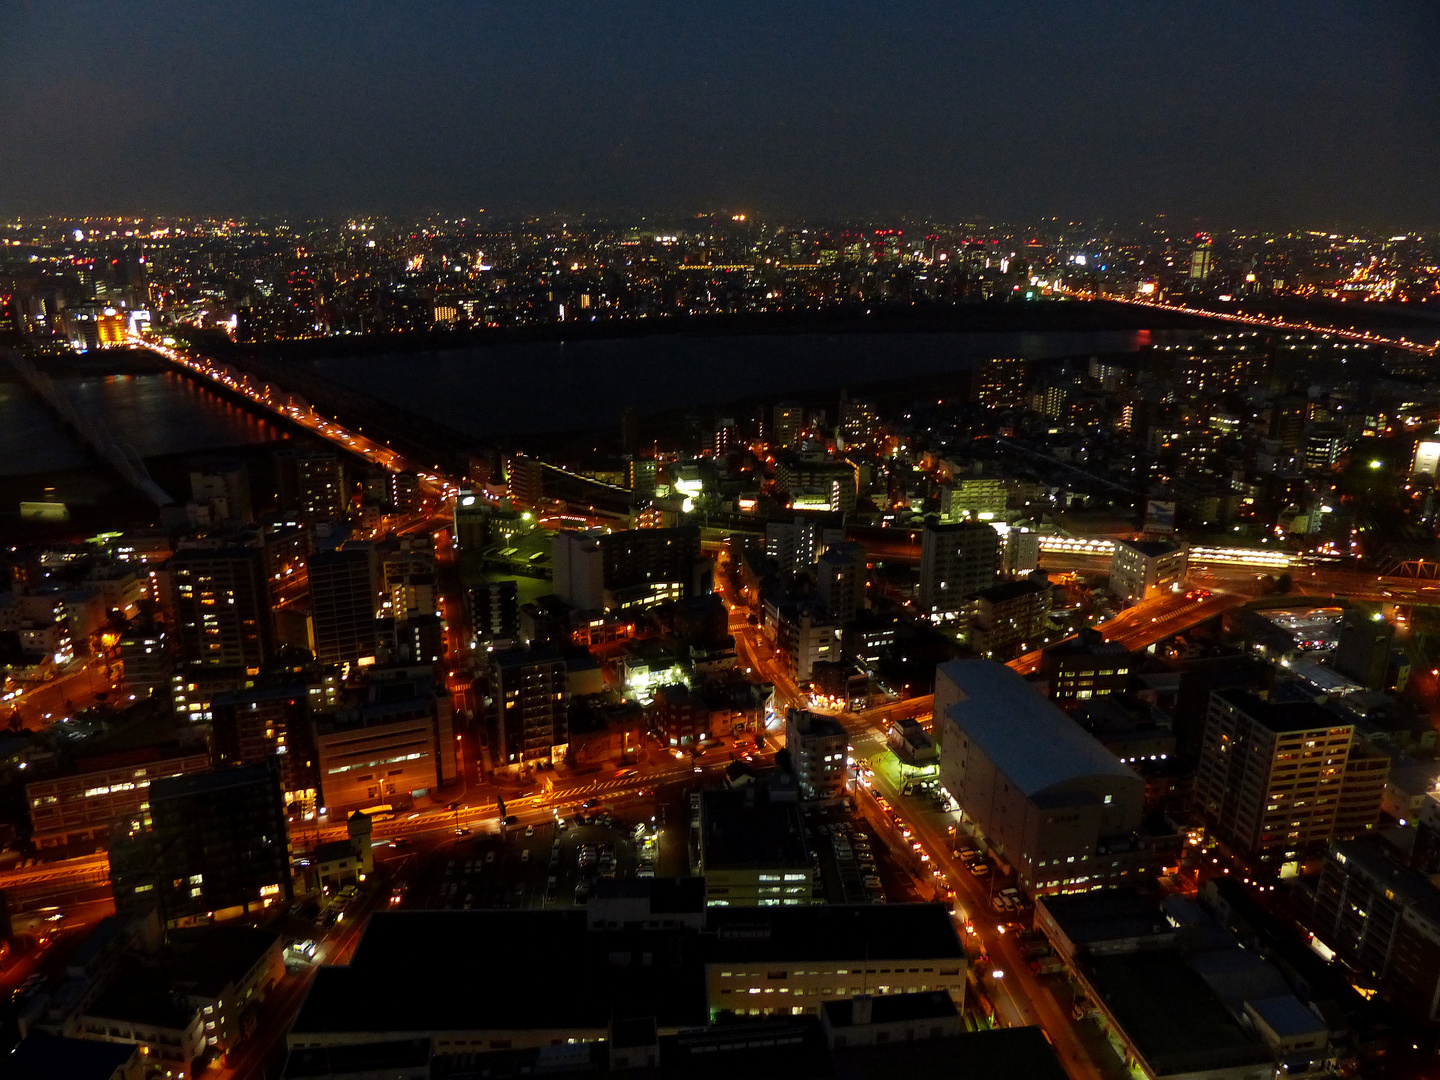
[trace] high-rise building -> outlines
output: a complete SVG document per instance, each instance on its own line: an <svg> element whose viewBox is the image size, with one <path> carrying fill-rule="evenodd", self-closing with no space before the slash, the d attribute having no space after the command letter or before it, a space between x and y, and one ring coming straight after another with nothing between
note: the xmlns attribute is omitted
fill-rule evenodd
<svg viewBox="0 0 1440 1080"><path fill-rule="evenodd" d="M268 763L154 780L149 789L151 825L111 844L110 857L111 878L117 909L123 913L156 904L166 924L175 925L238 917L292 899L287 826L278 770Z"/></svg>
<svg viewBox="0 0 1440 1080"><path fill-rule="evenodd" d="M955 618L965 609L967 596L992 586L996 580L1000 549L998 533L988 525L977 523L934 524L927 522L923 532L919 600L921 614L937 621Z"/></svg>
<svg viewBox="0 0 1440 1080"><path fill-rule="evenodd" d="M347 502L347 496L343 464L336 453L324 450L302 452L295 458L298 510L302 519L308 523L334 520L344 518Z"/></svg>
<svg viewBox="0 0 1440 1080"><path fill-rule="evenodd" d="M1211 237L1203 232L1196 235L1196 245L1191 254L1189 273L1190 281L1197 283L1202 283L1208 280L1212 270L1213 262L1213 251Z"/></svg>
<svg viewBox="0 0 1440 1080"><path fill-rule="evenodd" d="M1195 783L1196 801L1217 835L1243 856L1273 862L1290 862L1371 828L1378 819L1389 760L1373 753L1357 740L1354 725L1310 701L1273 703L1243 691L1226 689L1212 692Z"/></svg>
<svg viewBox="0 0 1440 1080"><path fill-rule="evenodd" d="M520 637L517 582L510 580L497 580L470 586L466 593L471 621L478 642L482 644L512 643Z"/></svg>
<svg viewBox="0 0 1440 1080"><path fill-rule="evenodd" d="M1310 418L1310 402L1305 397L1291 396L1277 399L1272 403L1271 410L1270 436L1280 442L1282 448L1292 454L1299 453L1303 445L1305 428Z"/></svg>
<svg viewBox="0 0 1440 1080"><path fill-rule="evenodd" d="M551 760L562 754L569 740L567 670L565 659L556 649L514 649L496 652L491 658L490 681L495 739L495 763L497 767L518 766L534 761Z"/></svg>
<svg viewBox="0 0 1440 1080"><path fill-rule="evenodd" d="M508 494L513 501L523 507L534 507L544 498L544 465L540 461L517 454L507 460Z"/></svg>
<svg viewBox="0 0 1440 1080"><path fill-rule="evenodd" d="M714 436L714 451L717 456L722 456L740 447L740 440L735 417L723 417L717 421Z"/></svg>
<svg viewBox="0 0 1440 1080"><path fill-rule="evenodd" d="M624 530L603 535L600 539L605 609L643 608L667 601L685 599L701 591L701 553L699 528L694 525L673 528Z"/></svg>
<svg viewBox="0 0 1440 1080"><path fill-rule="evenodd" d="M847 749L849 738L847 729L836 718L790 707L786 719L786 746L802 797L808 799L837 799L843 794L847 781Z"/></svg>
<svg viewBox="0 0 1440 1080"><path fill-rule="evenodd" d="M603 530L593 529L584 531L562 531L555 534L552 543L553 592L579 611L603 611L605 603L604 558L601 545Z"/></svg>
<svg viewBox="0 0 1440 1080"><path fill-rule="evenodd" d="M1348 968L1380 988L1385 1000L1409 1015L1428 1023L1440 1018L1440 893L1432 879L1406 866L1378 840L1362 839L1337 844L1327 852L1317 880L1304 879L1293 893L1293 905L1301 911L1301 923Z"/></svg>
<svg viewBox="0 0 1440 1080"><path fill-rule="evenodd" d="M838 515L796 516L791 522L767 521L765 528L765 556L777 563L783 573L809 569L829 545L841 543L844 538L844 530Z"/></svg>
<svg viewBox="0 0 1440 1080"><path fill-rule="evenodd" d="M880 420L878 411L872 402L853 399L846 396L841 400L839 432L846 446L866 444L876 437L880 428Z"/></svg>
<svg viewBox="0 0 1440 1080"><path fill-rule="evenodd" d="M867 559L863 546L853 543L842 543L830 546L815 564L817 600L829 618L843 626L854 619L864 603L865 595Z"/></svg>
<svg viewBox="0 0 1440 1080"><path fill-rule="evenodd" d="M299 685L246 689L214 695L211 702L212 726L211 753L215 767L220 768L274 762L279 772L286 806L297 803L313 811L318 792L318 779L311 712L309 686Z"/></svg>
<svg viewBox="0 0 1440 1080"><path fill-rule="evenodd" d="M211 505L217 520L238 523L254 523L248 471L244 462L238 459L213 459L191 469L190 478L193 499L197 502Z"/></svg>
<svg viewBox="0 0 1440 1080"><path fill-rule="evenodd" d="M166 634L162 628L153 625L148 627L134 627L122 636L118 645L125 687L140 698L156 692L166 693L170 688L173 663Z"/></svg>
<svg viewBox="0 0 1440 1080"><path fill-rule="evenodd" d="M1027 361L1020 358L998 357L978 362L972 370L970 396L972 401L985 407L999 409L1024 407L1028 400L1029 374Z"/></svg>
<svg viewBox="0 0 1440 1080"><path fill-rule="evenodd" d="M316 658L323 664L352 665L376 655L378 636L376 617L380 602L375 550L369 544L348 542L335 550L316 553L307 561Z"/></svg>
<svg viewBox="0 0 1440 1080"><path fill-rule="evenodd" d="M274 641L270 594L263 552L257 548L182 549L165 564L173 615L174 639L180 660L185 664L212 667L239 667L256 672L274 652Z"/></svg>
<svg viewBox="0 0 1440 1080"><path fill-rule="evenodd" d="M805 412L802 406L792 403L782 403L774 406L772 411L770 428L767 441L774 447L787 448L797 444L805 421Z"/></svg>
<svg viewBox="0 0 1440 1080"><path fill-rule="evenodd" d="M1396 628L1379 614L1372 616L1357 610L1350 610L1343 618L1336 648L1331 662L1333 667L1342 674L1371 689L1385 689Z"/></svg>

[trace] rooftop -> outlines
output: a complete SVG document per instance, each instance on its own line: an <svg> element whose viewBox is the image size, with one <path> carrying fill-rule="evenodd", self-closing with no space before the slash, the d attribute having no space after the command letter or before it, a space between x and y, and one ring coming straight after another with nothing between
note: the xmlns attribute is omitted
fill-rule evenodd
<svg viewBox="0 0 1440 1080"><path fill-rule="evenodd" d="M1178 950L1168 949L1099 956L1088 962L1085 976L1101 1000L1157 1076L1269 1061L1270 1053L1259 1037L1241 1026L1228 1009Z"/></svg>
<svg viewBox="0 0 1440 1080"><path fill-rule="evenodd" d="M1141 541L1120 539L1114 542L1117 547L1124 546L1132 549L1150 558L1158 557L1177 552L1182 550L1182 545L1166 541Z"/></svg>
<svg viewBox="0 0 1440 1080"><path fill-rule="evenodd" d="M1279 703L1265 700L1241 689L1222 689L1214 692L1214 696L1272 732L1280 734L1311 730L1326 730L1350 726L1333 713L1308 700Z"/></svg>
<svg viewBox="0 0 1440 1080"><path fill-rule="evenodd" d="M963 962L964 953L952 919L943 905L927 903L900 903L758 908L714 907L707 912L707 923L715 935L706 939L706 958L709 962L853 960L860 956L871 961L923 959L952 959Z"/></svg>
<svg viewBox="0 0 1440 1080"><path fill-rule="evenodd" d="M128 1064L140 1051L139 1045L66 1038L35 1032L24 1038L12 1052L0 1059L0 1080L111 1080L117 1070Z"/></svg>
<svg viewBox="0 0 1440 1080"><path fill-rule="evenodd" d="M626 932L589 932L585 910L379 911L370 917L349 967L321 967L293 1026L295 1033L350 1032L420 1033L463 1030L524 1030L536 1028L606 1028L614 1015L653 1016L662 1027L705 1023L708 1017L703 968L687 955L691 950L656 935ZM376 995L376 985L403 985L408 989L402 995ZM504 979L475 978L480 971L504 971Z"/></svg>
<svg viewBox="0 0 1440 1080"><path fill-rule="evenodd" d="M1027 798L1060 784L1086 777L1107 777L1143 785L1144 781L1058 707L1040 695L1022 676L1005 665L985 660L955 660L940 665L937 671L936 700L955 701L946 711L946 717L978 745L990 760Z"/></svg>
<svg viewBox="0 0 1440 1080"><path fill-rule="evenodd" d="M1157 941L1174 939L1174 931L1158 904L1133 889L1107 889L1084 893L1045 896L1037 901L1037 909L1045 912L1076 948L1129 939L1151 938Z"/></svg>
<svg viewBox="0 0 1440 1080"><path fill-rule="evenodd" d="M702 794L701 853L705 869L710 871L741 868L790 867L810 869L809 848L798 803L771 802L752 785L744 789L707 791Z"/></svg>
<svg viewBox="0 0 1440 1080"><path fill-rule="evenodd" d="M879 1025L922 1019L938 1019L958 1016L958 1011L948 992L942 991L880 995L871 997L871 1023ZM846 1027L854 1025L854 1009L856 998L822 1001L822 1010L831 1027Z"/></svg>

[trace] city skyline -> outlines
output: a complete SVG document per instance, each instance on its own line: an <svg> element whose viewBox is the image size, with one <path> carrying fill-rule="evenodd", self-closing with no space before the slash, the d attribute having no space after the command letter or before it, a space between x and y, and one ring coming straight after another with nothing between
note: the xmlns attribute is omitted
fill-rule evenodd
<svg viewBox="0 0 1440 1080"><path fill-rule="evenodd" d="M881 15L859 4L738 6L706 14L615 6L519 12L441 4L400 16L374 5L334 12L258 2L235 14L138 4L117 28L91 3L23 6L0 45L7 153L0 157L0 213L407 213L676 212L720 205L775 216L905 215L942 220L1153 217L1257 227L1429 229L1438 224L1425 180L1440 164L1435 116L1440 84L1426 58L1438 37L1434 14L1397 4L1318 4L1301 20L1232 3L1138 15L1109 5L1042 5L1024 12L955 12L931 3Z"/></svg>

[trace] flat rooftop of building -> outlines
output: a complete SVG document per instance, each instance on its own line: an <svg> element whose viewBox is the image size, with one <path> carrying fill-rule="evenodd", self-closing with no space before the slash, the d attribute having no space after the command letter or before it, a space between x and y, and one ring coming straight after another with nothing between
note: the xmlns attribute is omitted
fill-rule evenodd
<svg viewBox="0 0 1440 1080"><path fill-rule="evenodd" d="M1022 597L1048 592L1051 587L1049 581L1021 580L1002 582L991 587L968 594L964 599L971 600L982 600L995 605Z"/></svg>
<svg viewBox="0 0 1440 1080"><path fill-rule="evenodd" d="M1246 1001L1247 1006L1258 1016L1281 1038L1290 1038L1309 1035L1318 1035L1329 1031L1329 1025L1313 1012L1292 993L1287 992L1272 997Z"/></svg>
<svg viewBox="0 0 1440 1080"><path fill-rule="evenodd" d="M799 962L866 959L872 962L904 960L964 960L964 951L951 916L943 905L930 903L901 903L752 908L738 907L711 907L707 913L707 927L713 932L705 939L705 955L708 962Z"/></svg>
<svg viewBox="0 0 1440 1080"><path fill-rule="evenodd" d="M268 782L272 774L268 764L248 765L155 779L151 785L151 800L173 798L205 792L217 791L238 786Z"/></svg>
<svg viewBox="0 0 1440 1080"><path fill-rule="evenodd" d="M164 954L166 969L172 983L184 985L199 996L218 996L228 984L242 981L271 951L279 949L280 936L264 929L240 925L212 925L171 931Z"/></svg>
<svg viewBox="0 0 1440 1080"><path fill-rule="evenodd" d="M1087 777L1107 777L1143 785L1144 781L1064 712L1040 694L1022 676L1003 664L979 659L948 661L937 668L937 698L942 696L941 680L948 679L956 689L957 702L946 713L1027 798L1061 783Z"/></svg>
<svg viewBox="0 0 1440 1080"><path fill-rule="evenodd" d="M673 877L637 878L600 878L595 883L591 900L609 898L632 899L649 898L651 912L665 914L698 913L704 909L705 891L704 879L697 877Z"/></svg>
<svg viewBox="0 0 1440 1080"><path fill-rule="evenodd" d="M1155 540L1128 540L1123 539L1115 541L1117 546L1123 545L1141 553L1147 557L1154 558L1178 552L1184 549L1182 545L1167 541Z"/></svg>
<svg viewBox="0 0 1440 1080"><path fill-rule="evenodd" d="M1238 689L1222 689L1214 692L1216 697L1235 708L1276 734L1281 734L1298 731L1328 729L1348 726L1339 717L1309 700L1282 702L1268 701L1246 691Z"/></svg>
<svg viewBox="0 0 1440 1080"><path fill-rule="evenodd" d="M1097 956L1085 964L1085 978L1156 1075L1193 1072L1269 1061L1269 1050L1257 1035L1243 1028L1179 950L1163 949Z"/></svg>
<svg viewBox="0 0 1440 1080"><path fill-rule="evenodd" d="M951 1018L958 1016L958 1010L947 991L930 991L916 993L888 994L870 997L871 1024L891 1024L910 1020ZM852 998L822 1001L822 1012L832 1027L845 1027L856 1026L854 1016L856 999Z"/></svg>
<svg viewBox="0 0 1440 1080"><path fill-rule="evenodd" d="M138 1044L113 1043L83 1039L64 1038L36 1032L27 1036L8 1054L0 1058L0 1080L111 1080L115 1073L140 1052Z"/></svg>
<svg viewBox="0 0 1440 1080"><path fill-rule="evenodd" d="M653 1016L661 1026L704 1024L708 1018L703 968L688 947L670 948L676 939L635 932L589 932L585 910L377 912L370 917L350 965L321 968L293 1026L294 1033L370 1032L395 1034L484 1029L605 1028L615 1014ZM375 994L376 985L406 986L405 994ZM503 977L479 977L484 972L503 973Z"/></svg>
<svg viewBox="0 0 1440 1080"><path fill-rule="evenodd" d="M1174 937L1174 928L1170 926L1161 907L1154 901L1132 889L1106 889L1083 893L1052 895L1037 899L1037 906L1050 917L1069 941L1076 947L1097 945L1105 942L1139 938L1165 939Z"/></svg>
<svg viewBox="0 0 1440 1080"><path fill-rule="evenodd" d="M388 1070L411 1069L429 1065L431 1058L431 1040L427 1038L412 1039L344 1046L290 1050L280 1080L318 1080L334 1076L379 1075Z"/></svg>
<svg viewBox="0 0 1440 1080"><path fill-rule="evenodd" d="M977 1031L946 1038L888 1043L882 1046L833 1051L835 1080L893 1080L898 1076L922 1076L930 1080L977 1080L991 1077L1030 1080L1066 1080L1067 1074L1052 1046L1038 1026Z"/></svg>
<svg viewBox="0 0 1440 1080"><path fill-rule="evenodd" d="M746 788L703 792L702 797L701 826L701 852L705 869L711 871L754 868L810 868L809 847L798 802L770 802L765 793L751 785Z"/></svg>

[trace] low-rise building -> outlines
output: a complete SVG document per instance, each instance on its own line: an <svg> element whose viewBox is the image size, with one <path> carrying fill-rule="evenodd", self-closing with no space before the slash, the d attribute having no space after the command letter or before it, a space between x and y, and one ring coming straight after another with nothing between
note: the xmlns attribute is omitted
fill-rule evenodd
<svg viewBox="0 0 1440 1080"><path fill-rule="evenodd" d="M1035 576L1019 581L1003 582L965 597L969 609L970 647L978 654L999 659L1008 659L1038 643L1048 626L1052 595L1051 586L1042 571Z"/></svg>
<svg viewBox="0 0 1440 1080"><path fill-rule="evenodd" d="M207 753L164 755L154 750L142 750L110 756L90 763L91 767L74 774L27 784L25 789L34 845L41 849L104 838L116 823L123 824L139 817L148 805L149 786L155 779L204 772L212 765Z"/></svg>
<svg viewBox="0 0 1440 1080"><path fill-rule="evenodd" d="M1007 666L984 660L953 660L937 670L934 709L941 745L940 779L959 804L964 819L1003 861L1015 868L1021 886L1034 894L1090 890L1126 881L1152 868L1154 854L1139 838L1146 782Z"/></svg>
<svg viewBox="0 0 1440 1080"><path fill-rule="evenodd" d="M1126 692L1132 674L1139 666L1138 660L1120 642L1108 641L1097 631L1085 627L1078 636L1045 648L1041 654L1040 671L1048 696L1063 707L1094 698Z"/></svg>
<svg viewBox="0 0 1440 1080"><path fill-rule="evenodd" d="M1165 541L1148 541L1118 540L1114 543L1110 571L1109 591L1126 607L1182 584L1188 569L1188 546Z"/></svg>
<svg viewBox="0 0 1440 1080"><path fill-rule="evenodd" d="M702 792L700 808L700 833L697 870L706 880L706 904L716 907L762 907L807 905L812 902L816 884L801 812L792 786L787 800L767 785L748 784L741 788Z"/></svg>

